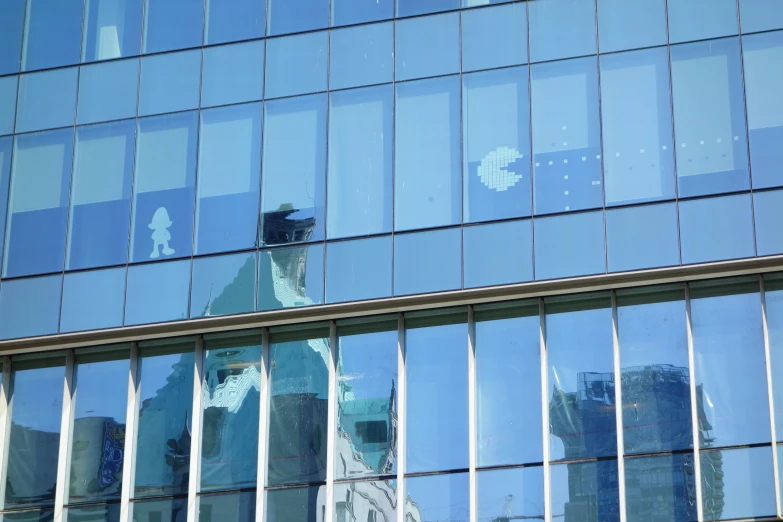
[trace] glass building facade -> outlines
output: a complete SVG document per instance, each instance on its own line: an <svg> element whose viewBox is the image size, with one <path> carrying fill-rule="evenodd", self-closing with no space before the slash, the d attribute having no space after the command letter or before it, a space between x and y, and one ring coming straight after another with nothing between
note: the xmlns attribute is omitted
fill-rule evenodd
<svg viewBox="0 0 783 522"><path fill-rule="evenodd" d="M0 0L0 519L7 522L511 522L692 522L782 518L777 422L783 398L783 0Z"/></svg>

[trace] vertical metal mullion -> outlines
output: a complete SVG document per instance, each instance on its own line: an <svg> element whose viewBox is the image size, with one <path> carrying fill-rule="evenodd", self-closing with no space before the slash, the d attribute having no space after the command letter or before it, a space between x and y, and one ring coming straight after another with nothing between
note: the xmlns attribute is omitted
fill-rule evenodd
<svg viewBox="0 0 783 522"><path fill-rule="evenodd" d="M760 275L759 277L764 345L766 365L766 373L768 393L768 398L772 447L772 456L775 488L776 508L776 513L779 518L783 517L783 512L781 508L779 468L779 463L777 451L777 440L775 411L772 369L771 351L770 347L764 278Z"/></svg>
<svg viewBox="0 0 783 522"><path fill-rule="evenodd" d="M330 336L329 351L328 386L327 409L327 442L326 483L326 507L324 519L325 522L332 522L333 518L334 504L334 499L335 455L334 456L335 442L336 420L336 399L337 395L336 384L336 369L338 345L337 329L336 322L332 320L329 327Z"/></svg>
<svg viewBox="0 0 783 522"><path fill-rule="evenodd" d="M266 459L268 444L268 427L269 391L270 349L270 340L268 327L262 330L262 350L261 369L260 376L261 380L260 387L260 406L258 440L257 484L256 495L256 507L255 522L264 522L265 518L265 490L267 469Z"/></svg>
<svg viewBox="0 0 783 522"><path fill-rule="evenodd" d="M542 413L543 470L544 482L544 518L545 522L552 522L551 502L550 459L549 422L548 385L548 368L546 342L546 323L545 308L543 299L539 298L539 322L540 358L541 381Z"/></svg>
<svg viewBox="0 0 783 522"><path fill-rule="evenodd" d="M140 361L138 344L135 342L131 344L128 383L128 397L126 419L125 444L124 448L121 497L120 522L130 522L132 518L132 509L130 503L130 499L134 490L135 458L138 428L139 382L139 369Z"/></svg>
<svg viewBox="0 0 783 522"><path fill-rule="evenodd" d="M405 363L405 319L403 313L398 313L398 388L397 411L397 489L396 493L397 501L397 505L396 522L406 522L405 517L405 489L404 485L406 452L406 434L405 430L406 418L406 386Z"/></svg>
<svg viewBox="0 0 783 522"><path fill-rule="evenodd" d="M65 518L65 506L68 500L68 493L67 488L69 483L70 469L70 449L73 432L73 405L76 398L75 381L75 356L73 350L67 350L64 379L63 400L59 445L57 475L53 522L63 522Z"/></svg>
<svg viewBox="0 0 783 522"><path fill-rule="evenodd" d="M626 515L625 476L624 461L624 447L623 412L620 351L617 301L616 292L612 289L611 295L613 340L614 362L615 395L616 415L616 431L618 467L618 485L620 516L620 522L626 522Z"/></svg>
<svg viewBox="0 0 783 522"><path fill-rule="evenodd" d="M478 522L477 499L477 422L476 385L476 365L475 354L476 342L475 319L474 309L472 305L468 307L468 393L469 447L469 477L470 491L469 495L470 503L470 522Z"/></svg>
<svg viewBox="0 0 783 522"><path fill-rule="evenodd" d="M691 406L694 456L694 479L696 494L696 498L697 518L699 522L704 520L702 500L701 474L700 453L700 434L698 414L696 387L694 345L693 339L690 285L686 283L685 288L686 318L686 325L688 352Z"/></svg>
<svg viewBox="0 0 783 522"><path fill-rule="evenodd" d="M204 344L203 337L199 336L196 341L194 363L192 414L192 429L188 495L187 514L187 522L196 522L198 518L198 492L200 484L200 468L202 441L203 395L202 389L204 358Z"/></svg>
<svg viewBox="0 0 783 522"><path fill-rule="evenodd" d="M0 383L0 431L0 458L2 458L2 467L0 475L0 511L4 508L9 447L13 397L11 389L11 358L5 355L2 359L2 380Z"/></svg>

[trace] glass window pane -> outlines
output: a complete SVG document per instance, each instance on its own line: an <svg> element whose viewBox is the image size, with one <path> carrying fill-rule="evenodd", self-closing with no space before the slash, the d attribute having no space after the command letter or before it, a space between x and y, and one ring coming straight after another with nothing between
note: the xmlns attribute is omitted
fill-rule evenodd
<svg viewBox="0 0 783 522"><path fill-rule="evenodd" d="M16 114L16 101L19 77L17 76L9 76L0 79L0 135L13 134Z"/></svg>
<svg viewBox="0 0 783 522"><path fill-rule="evenodd" d="M133 497L155 496L187 493L190 461L194 351L194 342L142 347L139 362L139 419L136 449L135 476Z"/></svg>
<svg viewBox="0 0 783 522"><path fill-rule="evenodd" d="M334 513L333 518L338 521L349 520L366 521L364 520L389 521L396 521L396 494L397 480L388 480L386 481L366 481L350 483L339 483L334 485Z"/></svg>
<svg viewBox="0 0 783 522"><path fill-rule="evenodd" d="M267 40L267 49L265 97L272 98L325 91L327 91L328 31L319 32Z"/></svg>
<svg viewBox="0 0 783 522"><path fill-rule="evenodd" d="M85 66L80 67L78 99L78 107L77 124L94 123L136 117L139 68L139 59L132 59Z"/></svg>
<svg viewBox="0 0 783 522"><path fill-rule="evenodd" d="M677 209L675 203L657 204L608 210L606 214L606 224L608 271L615 272L665 266L672 266L680 264L678 237Z"/></svg>
<svg viewBox="0 0 783 522"><path fill-rule="evenodd" d="M694 472L693 453L626 459L625 465L626 513L628 522L685 522L697 520L696 498Z"/></svg>
<svg viewBox="0 0 783 522"><path fill-rule="evenodd" d="M5 244L6 223L3 217L6 216L9 202L9 196L12 158L13 138L9 136L4 138L0 136L0 244ZM0 248L0 260L2 260L3 248Z"/></svg>
<svg viewBox="0 0 783 522"><path fill-rule="evenodd" d="M62 280L60 275L53 276L25 279L3 281L0 291L0 317L4 318L0 323L0 339L8 339L53 334L57 333L58 327L61 290Z"/></svg>
<svg viewBox="0 0 783 522"><path fill-rule="evenodd" d="M448 77L416 82L396 84L395 167L395 230L402 230L455 224L461 222L460 165L460 76Z"/></svg>
<svg viewBox="0 0 783 522"><path fill-rule="evenodd" d="M257 309L261 311L323 304L324 286L324 245L318 244L309 246L300 246L263 250L259 253L258 282L258 300Z"/></svg>
<svg viewBox="0 0 783 522"><path fill-rule="evenodd" d="M459 0L429 0L425 1L419 0L397 0L396 5L397 17L405 17L423 14L450 10L459 8Z"/></svg>
<svg viewBox="0 0 783 522"><path fill-rule="evenodd" d="M261 241L262 245L270 245L322 240L324 236L325 171L326 167L326 121L327 103L326 94L268 102L264 104L264 127L262 192Z"/></svg>
<svg viewBox="0 0 783 522"><path fill-rule="evenodd" d="M143 40L143 53L154 53L198 46L202 44L202 29L204 14L204 2L200 0L145 0L145 24Z"/></svg>
<svg viewBox="0 0 783 522"><path fill-rule="evenodd" d="M469 480L467 472L454 474L405 478L405 520L414 520L424 522L435 522L449 520L468 520L469 514Z"/></svg>
<svg viewBox="0 0 783 522"><path fill-rule="evenodd" d="M597 4L598 12L598 30L600 53L662 45L667 44L667 23L666 0L638 0L631 2L624 0L598 0Z"/></svg>
<svg viewBox="0 0 783 522"><path fill-rule="evenodd" d="M55 131L19 136L15 140L6 235L3 276L8 277L61 271L63 267L66 223L68 215L68 196L73 144L73 129Z"/></svg>
<svg viewBox="0 0 783 522"><path fill-rule="evenodd" d="M208 0L206 5L205 44L216 44L234 41L245 40L263 37L265 32L266 20L266 5L264 1L250 0L237 0L229 2L218 0Z"/></svg>
<svg viewBox="0 0 783 522"><path fill-rule="evenodd" d="M701 429L707 432L702 435L701 448L770 442L769 410L767 404L767 383L758 281L754 278L744 282L720 281L703 284L691 284L691 311L698 413ZM742 386L732 385L740 375Z"/></svg>
<svg viewBox="0 0 783 522"><path fill-rule="evenodd" d="M462 71L468 71L501 67L527 63L527 19L526 4L514 3L513 4L483 9L467 10L462 13Z"/></svg>
<svg viewBox="0 0 783 522"><path fill-rule="evenodd" d="M668 49L660 48L602 56L600 60L601 76L602 131L607 205L666 199L673 199L675 195L671 105L669 81Z"/></svg>
<svg viewBox="0 0 783 522"><path fill-rule="evenodd" d="M301 324L296 332L289 331L272 334L270 350L269 417L267 486L325 481L326 476L327 443L328 371L330 352L327 328L320 328L302 331ZM305 520L302 518L282 518L278 520Z"/></svg>
<svg viewBox="0 0 783 522"><path fill-rule="evenodd" d="M737 38L671 47L672 82L679 196L684 197L749 189L748 162L740 51ZM678 5L690 5L698 2L679 2ZM710 0L710 5L717 3ZM691 24L696 27L702 24Z"/></svg>
<svg viewBox="0 0 783 522"><path fill-rule="evenodd" d="M463 120L464 222L472 222L530 215L531 188L530 171L530 141L528 95L528 67L521 67L473 74L463 76Z"/></svg>
<svg viewBox="0 0 783 522"><path fill-rule="evenodd" d="M743 52L745 89L753 183L753 188L759 188L783 185L783 177L777 168L783 161L783 151L777 146L783 139L783 102L778 94L783 90L783 72L778 65L783 61L783 31L772 33L747 36L743 38Z"/></svg>
<svg viewBox="0 0 783 522"><path fill-rule="evenodd" d="M77 269L124 264L127 259L131 188L136 125L134 119L119 122L77 128L74 167L71 188L70 210L66 262L66 269Z"/></svg>
<svg viewBox="0 0 783 522"><path fill-rule="evenodd" d="M67 522L120 522L120 502L113 502L113 503L90 505L79 507L66 508L65 513Z"/></svg>
<svg viewBox="0 0 783 522"><path fill-rule="evenodd" d="M460 261L461 255L461 228L445 229L394 236L394 295L417 294L458 289L462 286Z"/></svg>
<svg viewBox="0 0 783 522"><path fill-rule="evenodd" d="M91 330L121 326L123 322L124 301L126 277L126 269L124 267L110 270L93 270L66 274L64 278L60 325L60 332Z"/></svg>
<svg viewBox="0 0 783 522"><path fill-rule="evenodd" d="M450 13L441 15L401 20L396 22L395 49L395 77L397 81L456 73L460 71L459 45L460 35L459 21L461 16L457 13Z"/></svg>
<svg viewBox="0 0 783 522"><path fill-rule="evenodd" d="M87 62L139 55L141 48L143 0L87 0L85 5L84 20L84 38L82 44L82 60Z"/></svg>
<svg viewBox="0 0 783 522"><path fill-rule="evenodd" d="M705 451L701 452L701 463L704 520L716 520L773 517L776 510L772 464L772 460L769 447L757 447L732 450Z"/></svg>
<svg viewBox="0 0 783 522"><path fill-rule="evenodd" d="M755 229L757 256L763 256L783 253L783 230L778 225L783 217L780 210L783 209L783 191L771 191L767 192L753 193Z"/></svg>
<svg viewBox="0 0 783 522"><path fill-rule="evenodd" d="M775 421L779 440L783 437L783 389L783 356L781 350L783 346L783 282L779 276L765 276L765 299L768 328L770 357L770 367L772 374L773 394L775 409Z"/></svg>
<svg viewBox="0 0 783 522"><path fill-rule="evenodd" d="M190 112L142 119L138 121L135 172L135 183L133 189L133 210L130 259L135 262L158 258L162 255L166 257L190 256L192 240L196 163L198 112Z"/></svg>
<svg viewBox="0 0 783 522"><path fill-rule="evenodd" d="M322 506L319 502L319 497L325 497L325 486L318 486L314 487L292 488L266 491L266 522L287 522L295 520L299 522L316 522L322 519Z"/></svg>
<svg viewBox="0 0 783 522"><path fill-rule="evenodd" d="M132 522L148 522L152 521L167 522L185 522L187 513L187 498L174 498L168 499L133 502L132 517Z"/></svg>
<svg viewBox="0 0 783 522"><path fill-rule="evenodd" d="M740 13L741 17L741 29L743 33L769 30L783 28L783 4L775 0L739 0Z"/></svg>
<svg viewBox="0 0 783 522"><path fill-rule="evenodd" d="M19 133L52 128L72 126L75 121L78 67L21 75L20 80L17 107L16 132Z"/></svg>
<svg viewBox="0 0 783 522"><path fill-rule="evenodd" d="M202 258L194 258L191 288L190 313L190 318L227 315L251 312L255 309L255 282L256 258L255 252L232 255Z"/></svg>
<svg viewBox="0 0 783 522"><path fill-rule="evenodd" d="M124 325L130 325L170 321L188 318L188 312L190 273L190 260L140 265L129 267L128 274Z"/></svg>
<svg viewBox="0 0 783 522"><path fill-rule="evenodd" d="M129 367L127 348L107 353L77 355L74 371L75 389L72 400L74 410L73 431L70 452L71 463L68 501L73 503L119 499L122 485L122 477Z"/></svg>
<svg viewBox="0 0 783 522"><path fill-rule="evenodd" d="M563 516L566 521L571 518L584 522L614 522L620 519L620 512L618 488L617 463L614 459L605 461L576 463L555 465L551 467L551 508L553 514Z"/></svg>
<svg viewBox="0 0 783 522"><path fill-rule="evenodd" d="M383 323L370 323L364 320L362 324L348 325L340 329L337 377L337 435L335 439L335 478L341 478L369 476L380 474L392 474L396 472L397 408L398 402L396 392L399 381L397 371L397 343L398 339L397 318L392 315L390 320ZM379 494L375 493L370 498L378 498Z"/></svg>
<svg viewBox="0 0 783 522"><path fill-rule="evenodd" d="M333 26L345 25L349 25L380 20L391 19L394 15L394 0L377 0L373 2L368 2L365 0L332 0L331 22Z"/></svg>
<svg viewBox="0 0 783 522"><path fill-rule="evenodd" d="M477 503L478 520L485 521L498 520L498 514L510 520L520 520L533 519L544 520L544 484L542 467L525 468L485 471L479 471L477 477Z"/></svg>
<svg viewBox="0 0 783 522"><path fill-rule="evenodd" d="M411 473L459 469L468 467L468 373L467 328L465 310L454 309L438 314L406 318L405 346L406 410L407 414L406 431L406 472ZM420 503L433 497L414 497ZM433 518L441 521L447 517Z"/></svg>
<svg viewBox="0 0 783 522"><path fill-rule="evenodd" d="M689 0L672 2L668 7L669 37L670 43L674 43L733 35L738 33L737 0Z"/></svg>
<svg viewBox="0 0 783 522"><path fill-rule="evenodd" d="M606 272L604 244L604 221L603 212L590 212L571 215L555 216L534 220L534 231L535 243L534 247L536 278L538 280L602 273Z"/></svg>
<svg viewBox="0 0 783 522"><path fill-rule="evenodd" d="M682 263L687 264L754 256L753 225L752 220L751 197L747 194L724 197L684 201L679 204Z"/></svg>
<svg viewBox="0 0 783 522"><path fill-rule="evenodd" d="M467 288L507 284L533 280L532 237L532 223L528 220L467 227L463 229L463 253L464 287Z"/></svg>
<svg viewBox="0 0 783 522"><path fill-rule="evenodd" d="M201 50L144 57L141 62L141 75L138 108L138 114L141 116L192 109L199 107L201 64Z"/></svg>
<svg viewBox="0 0 783 522"><path fill-rule="evenodd" d="M530 463L542 461L542 429L540 347L538 302L512 305L493 305L475 306L476 419L477 427L477 465L481 467ZM539 499L532 499L531 506L543 505L543 497ZM479 510L488 509L484 501L479 500ZM492 493L500 493L499 489L491 486ZM527 503L520 500L519 505ZM494 480L486 481L495 484Z"/></svg>
<svg viewBox="0 0 783 522"><path fill-rule="evenodd" d="M261 376L260 372L261 352L261 337L205 339L203 395L203 423L201 457L201 491L252 487L256 485Z"/></svg>
<svg viewBox="0 0 783 522"><path fill-rule="evenodd" d="M22 54L22 69L26 71L49 68L79 63L82 28L82 19L84 0L65 0L54 2L46 0L29 0L26 13L24 42Z"/></svg>
<svg viewBox="0 0 783 522"><path fill-rule="evenodd" d="M261 100L263 92L265 54L265 45L263 41L254 41L240 44L208 48L204 49L202 79L201 106L205 107Z"/></svg>
<svg viewBox="0 0 783 522"><path fill-rule="evenodd" d="M11 378L12 395L11 424L8 446L7 471L4 508L9 509L40 505L50 505L54 503L62 412L63 387L65 375L63 357L45 359L25 360L14 360Z"/></svg>
<svg viewBox="0 0 783 522"><path fill-rule="evenodd" d="M261 163L262 109L260 102L202 111L199 145L199 159L197 191L195 254L203 254L252 248L256 247Z"/></svg>
<svg viewBox="0 0 783 522"><path fill-rule="evenodd" d="M252 522L255 520L256 500L256 494L253 490L249 492L240 492L217 495L199 496L198 517L199 522Z"/></svg>
<svg viewBox="0 0 783 522"><path fill-rule="evenodd" d="M532 128L532 139L534 159L535 214L578 210L603 206L602 185L602 174L598 88L598 70L596 57L534 65L531 70Z"/></svg>
<svg viewBox="0 0 783 522"><path fill-rule="evenodd" d="M331 243L327 244L326 277L326 303L365 300L392 296L392 237L381 237Z"/></svg>
<svg viewBox="0 0 783 522"><path fill-rule="evenodd" d="M53 522L54 512L53 508L39 508L41 509L36 509L12 513L4 513L3 518L4 522Z"/></svg>
<svg viewBox="0 0 783 522"><path fill-rule="evenodd" d="M394 29L393 22L378 24L373 24L337 30L330 32L330 58L329 83L330 89L338 89L389 82L393 81L393 51Z"/></svg>
<svg viewBox="0 0 783 522"><path fill-rule="evenodd" d="M277 35L289 33L310 31L327 27L329 16L329 0L268 0L269 21L268 35Z"/></svg>
<svg viewBox="0 0 783 522"><path fill-rule="evenodd" d="M539 0L529 3L530 58L532 62L544 61L596 54L595 0Z"/></svg>
<svg viewBox="0 0 783 522"><path fill-rule="evenodd" d="M393 89L391 85L330 93L329 157L327 219L327 238L334 238L367 235L390 232L392 228L392 127Z"/></svg>
<svg viewBox="0 0 783 522"><path fill-rule="evenodd" d="M613 356L612 315L608 294L591 294L576 300L553 300L546 303L546 343L549 371L549 388L550 460L556 460L610 456L617 454L615 408L615 390Z"/></svg>
<svg viewBox="0 0 783 522"><path fill-rule="evenodd" d="M20 71L20 60L24 23L26 0L6 0L0 4L0 75L14 73Z"/></svg>

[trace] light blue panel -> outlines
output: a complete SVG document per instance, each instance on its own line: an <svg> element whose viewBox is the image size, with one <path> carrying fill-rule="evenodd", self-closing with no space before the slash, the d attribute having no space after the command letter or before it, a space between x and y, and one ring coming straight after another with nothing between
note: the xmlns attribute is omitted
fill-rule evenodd
<svg viewBox="0 0 783 522"><path fill-rule="evenodd" d="M778 0L739 0L741 25L741 31L745 33L778 29L783 28L783 4Z"/></svg>
<svg viewBox="0 0 783 522"><path fill-rule="evenodd" d="M396 0L397 10L397 16L402 17L418 15L455 9L459 9L460 0Z"/></svg>
<svg viewBox="0 0 783 522"><path fill-rule="evenodd" d="M536 279L541 280L601 273L605 273L604 234L604 225L603 211L554 216L534 220L535 236L534 246Z"/></svg>
<svg viewBox="0 0 783 522"><path fill-rule="evenodd" d="M76 109L76 101L78 74L78 68L74 67L24 75L20 79L17 107L16 132L18 133L69 126L73 126Z"/></svg>
<svg viewBox="0 0 783 522"><path fill-rule="evenodd" d="M599 47L601 53L663 45L667 44L667 23L666 0L598 0L598 33Z"/></svg>
<svg viewBox="0 0 783 522"><path fill-rule="evenodd" d="M498 513L503 513L510 520L526 520L544 519L544 479L542 466L482 471L477 472L477 502L478 520L497 520ZM508 499L513 499L513 503L509 503Z"/></svg>
<svg viewBox="0 0 783 522"><path fill-rule="evenodd" d="M356 24L381 20L390 19L394 17L394 0L377 0L370 2L363 0L332 0L332 5L331 22L332 26L336 26Z"/></svg>
<svg viewBox="0 0 783 522"><path fill-rule="evenodd" d="M462 13L462 72L501 67L527 63L527 3L512 3L512 4L482 9L467 10Z"/></svg>
<svg viewBox="0 0 783 522"><path fill-rule="evenodd" d="M62 306L60 325L60 333L98 329L122 326L126 276L126 268L117 268L105 270L93 270L67 274L64 276Z"/></svg>
<svg viewBox="0 0 783 522"><path fill-rule="evenodd" d="M780 226L783 221L783 191L766 191L753 193L755 228L757 255L763 256L783 253L783 227Z"/></svg>
<svg viewBox="0 0 783 522"><path fill-rule="evenodd" d="M155 53L198 46L202 44L203 34L203 24L205 5L202 0L145 0L144 15L143 53Z"/></svg>
<svg viewBox="0 0 783 522"><path fill-rule="evenodd" d="M246 43L208 48L204 49L202 80L201 106L205 107L254 101L262 99L263 91L265 52L265 45L263 41L256 41Z"/></svg>
<svg viewBox="0 0 783 522"><path fill-rule="evenodd" d="M701 451L702 496L705 520L751 519L774 517L776 509L775 502L775 492L771 448L767 447L758 447L729 450Z"/></svg>
<svg viewBox="0 0 783 522"><path fill-rule="evenodd" d="M331 31L330 36L330 90L389 82L393 81L394 75L393 52L394 26L392 22L367 25Z"/></svg>
<svg viewBox="0 0 783 522"><path fill-rule="evenodd" d="M698 519L695 498L696 487L693 472L693 453L682 453L625 459L625 487L628 492L626 512L628 522L640 522L677 520L682 521Z"/></svg>
<svg viewBox="0 0 783 522"><path fill-rule="evenodd" d="M530 40L530 62L536 62L596 54L595 0L537 0L528 3L528 9Z"/></svg>
<svg viewBox="0 0 783 522"><path fill-rule="evenodd" d="M246 40L263 37L265 33L266 19L266 2L257 0L237 0L229 1L211 0L206 3L206 14L204 39L206 44L216 44L234 41Z"/></svg>
<svg viewBox="0 0 783 522"><path fill-rule="evenodd" d="M268 35L276 35L317 30L322 28L326 28L329 22L329 0L268 0Z"/></svg>
<svg viewBox="0 0 783 522"><path fill-rule="evenodd" d="M91 62L139 55L141 48L144 0L101 0L85 2L85 8L83 26L82 55L82 62Z"/></svg>
<svg viewBox="0 0 783 522"><path fill-rule="evenodd" d="M319 32L267 40L267 47L265 98L272 98L324 91L327 90L328 31Z"/></svg>
<svg viewBox="0 0 783 522"><path fill-rule="evenodd" d="M405 497L410 498L412 502L405 502L405 520L416 520L420 515L422 522L454 520L462 520L469 511L469 480L467 472L454 474L413 477L405 479Z"/></svg>
<svg viewBox="0 0 783 522"><path fill-rule="evenodd" d="M132 59L85 66L81 67L79 81L77 124L84 124L108 121L136 117L136 112L140 63L138 59Z"/></svg>
<svg viewBox="0 0 783 522"><path fill-rule="evenodd" d="M753 257L755 252L754 245L752 216L750 194L684 201L679 203L682 264L688 264L748 257Z"/></svg>
<svg viewBox="0 0 783 522"><path fill-rule="evenodd" d="M551 508L553 513L564 513L569 506L575 504L582 508L579 513L585 518L578 518L585 521L606 522L619 520L618 468L616 460L605 460L594 462L579 462L568 464L555 465L550 468L551 496ZM589 498L593 501L584 501Z"/></svg>
<svg viewBox="0 0 783 522"><path fill-rule="evenodd" d="M199 107L201 64L201 50L183 52L144 57L141 64L141 77L138 110L139 116L181 111Z"/></svg>
<svg viewBox="0 0 783 522"><path fill-rule="evenodd" d="M459 48L460 34L459 22L460 18L458 12L440 15L402 20L396 23L395 58L396 63L395 76L397 81L426 77L437 76L459 72L460 68Z"/></svg>
<svg viewBox="0 0 783 522"><path fill-rule="evenodd" d="M125 316L124 325L130 325L170 321L186 319L188 315L188 310L190 279L190 259L170 262L165 262L131 266L128 270Z"/></svg>
<svg viewBox="0 0 783 522"><path fill-rule="evenodd" d="M398 235L394 236L394 295L416 294L457 289L461 287L460 253L461 249L461 228Z"/></svg>
<svg viewBox="0 0 783 522"><path fill-rule="evenodd" d="M391 296L392 290L392 236L381 237L331 243L327 244L326 275L326 303L366 300Z"/></svg>
<svg viewBox="0 0 783 522"><path fill-rule="evenodd" d="M532 226L530 220L476 226L464 227L463 234L464 287L468 288L515 283L533 280L532 237Z"/></svg>
<svg viewBox="0 0 783 522"><path fill-rule="evenodd" d="M0 339L8 339L53 334L57 333L58 328L62 279L60 275L44 277L3 281L0 287Z"/></svg>
<svg viewBox="0 0 783 522"><path fill-rule="evenodd" d="M16 102L18 83L18 76L9 76L0 78L0 135L11 135L14 131L14 124L16 109Z"/></svg>
<svg viewBox="0 0 783 522"><path fill-rule="evenodd" d="M668 3L669 39L671 44L738 34L737 0L677 0Z"/></svg>
<svg viewBox="0 0 783 522"><path fill-rule="evenodd" d="M241 253L233 255L198 258L194 259L190 304L190 318L226 315L252 312L255 307L256 267L256 253Z"/></svg>
<svg viewBox="0 0 783 522"><path fill-rule="evenodd" d="M608 270L614 272L665 266L678 265L680 261L677 225L677 211L675 203L666 203L658 205L650 205L607 210L606 217Z"/></svg>

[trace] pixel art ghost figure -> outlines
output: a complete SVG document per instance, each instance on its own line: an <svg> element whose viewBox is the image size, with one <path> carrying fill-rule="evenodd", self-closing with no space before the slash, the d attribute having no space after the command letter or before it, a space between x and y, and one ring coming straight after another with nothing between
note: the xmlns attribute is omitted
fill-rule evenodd
<svg viewBox="0 0 783 522"><path fill-rule="evenodd" d="M167 230L172 224L165 207L159 207L154 214L151 223L147 226L154 231L151 236L154 242L153 250L149 258L159 258L159 246L162 246L162 253L167 256L175 253L174 249L170 248L168 243L171 238L171 233Z"/></svg>

